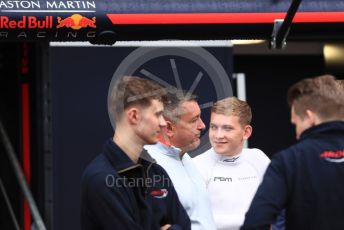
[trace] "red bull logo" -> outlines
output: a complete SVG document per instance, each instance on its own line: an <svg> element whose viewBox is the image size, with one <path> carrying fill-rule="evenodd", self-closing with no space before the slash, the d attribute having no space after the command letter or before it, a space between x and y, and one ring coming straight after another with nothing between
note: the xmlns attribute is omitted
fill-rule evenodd
<svg viewBox="0 0 344 230"><path fill-rule="evenodd" d="M57 17L58 26L57 24L56 28L61 28L63 27L70 28L71 28L75 30L79 30L79 29L88 27L92 28L96 28L96 17L92 17L92 19L90 19L79 14L73 14L72 16L62 19L61 17Z"/></svg>
<svg viewBox="0 0 344 230"><path fill-rule="evenodd" d="M6 16L0 16L0 29L49 29L53 28L53 17L51 16L46 16L43 18L39 18L35 16L24 16L23 15L21 19L11 19L10 17Z"/></svg>

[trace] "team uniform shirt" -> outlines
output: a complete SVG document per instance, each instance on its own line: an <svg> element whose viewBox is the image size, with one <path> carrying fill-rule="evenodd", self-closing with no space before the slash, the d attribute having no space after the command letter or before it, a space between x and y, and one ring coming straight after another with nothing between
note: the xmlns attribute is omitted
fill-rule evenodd
<svg viewBox="0 0 344 230"><path fill-rule="evenodd" d="M170 147L160 143L153 145L146 145L144 147L148 152L157 162L160 165L165 169L172 181L175 189L177 192L179 199L189 216L191 221L191 226L192 230L215 230L216 228L211 210L209 198L202 178L194 164L190 156L186 153L180 158L181 150L172 146Z"/></svg>
<svg viewBox="0 0 344 230"><path fill-rule="evenodd" d="M246 211L248 210L249 206L262 179L266 169L270 161L268 157L259 149L243 149L241 153L233 157L225 156L216 153L212 147L211 149L193 159L205 182L210 199L216 225L218 230L238 230L244 221Z"/></svg>

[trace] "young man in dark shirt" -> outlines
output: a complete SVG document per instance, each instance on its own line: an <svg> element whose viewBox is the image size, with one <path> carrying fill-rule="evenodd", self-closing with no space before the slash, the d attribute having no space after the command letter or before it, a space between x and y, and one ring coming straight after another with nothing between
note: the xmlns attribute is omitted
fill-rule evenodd
<svg viewBox="0 0 344 230"><path fill-rule="evenodd" d="M257 192L249 210L246 215L245 223L241 229L269 229L269 225L275 222L276 217L282 209L286 209L286 230L306 229L313 230L344 230L344 186L343 182L344 174L344 91L342 86L337 82L333 76L326 75L310 79L305 79L292 86L288 92L288 101L291 107L291 121L295 126L298 143L282 151L274 156L267 170L262 183Z"/></svg>
<svg viewBox="0 0 344 230"><path fill-rule="evenodd" d="M152 81L136 77L126 76L118 81L113 88L110 98L110 110L115 119L116 125L114 137L106 142L103 152L94 159L85 170L82 180L81 222L83 230L116 229L131 230L190 229L190 221L166 172L158 165L154 161L143 149L143 145L156 143L162 127L167 126L163 116L163 109L162 96L165 90Z"/></svg>

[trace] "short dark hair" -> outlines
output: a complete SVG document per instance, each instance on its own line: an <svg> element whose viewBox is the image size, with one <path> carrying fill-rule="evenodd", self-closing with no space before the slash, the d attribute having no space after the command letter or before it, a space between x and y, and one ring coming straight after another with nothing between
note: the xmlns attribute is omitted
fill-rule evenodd
<svg viewBox="0 0 344 230"><path fill-rule="evenodd" d="M191 93L181 89L178 89L174 87L167 88L165 96L164 94L164 101L163 99L164 107L164 117L169 120L173 122L178 122L183 112L180 106L184 102L193 101L197 101L197 96Z"/></svg>
<svg viewBox="0 0 344 230"><path fill-rule="evenodd" d="M151 105L151 100L155 99L163 102L163 95L165 95L165 91L164 88L154 81L134 76L124 76L116 81L116 82L111 90L109 105L111 114L117 121L122 115L124 110L131 106L135 105L139 105L145 107Z"/></svg>
<svg viewBox="0 0 344 230"><path fill-rule="evenodd" d="M289 106L293 106L296 114L302 118L304 117L305 111L309 109L317 114L322 121L327 121L340 119L344 119L344 92L343 88L336 80L334 76L330 75L323 75L313 78L308 78L300 81L291 86L288 91L288 100Z"/></svg>

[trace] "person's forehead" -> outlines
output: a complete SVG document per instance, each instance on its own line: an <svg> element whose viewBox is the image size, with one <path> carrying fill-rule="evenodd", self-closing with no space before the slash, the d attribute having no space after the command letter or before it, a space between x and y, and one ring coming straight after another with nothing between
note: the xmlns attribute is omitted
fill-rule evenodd
<svg viewBox="0 0 344 230"><path fill-rule="evenodd" d="M212 112L211 115L211 120L212 122L221 121L219 120L226 122L239 122L239 116L234 115L230 115L220 114Z"/></svg>
<svg viewBox="0 0 344 230"><path fill-rule="evenodd" d="M292 116L295 116L296 115L295 110L295 106L293 105L291 105L291 107L290 111Z"/></svg>
<svg viewBox="0 0 344 230"><path fill-rule="evenodd" d="M184 110L189 111L196 111L194 110L198 111L200 110L199 103L198 105L197 101L191 100L193 101L185 101L181 102L180 106L178 107L180 107Z"/></svg>
<svg viewBox="0 0 344 230"><path fill-rule="evenodd" d="M163 103L159 100L155 99L151 99L150 103L149 108L155 110L163 110Z"/></svg>
<svg viewBox="0 0 344 230"><path fill-rule="evenodd" d="M178 107L177 110L180 122L181 121L185 121L187 122L195 117L200 116L201 113L200 108L197 102L195 101L184 101L186 102L182 102Z"/></svg>

